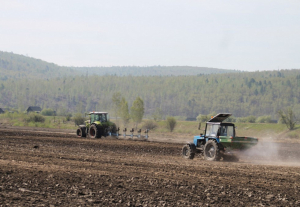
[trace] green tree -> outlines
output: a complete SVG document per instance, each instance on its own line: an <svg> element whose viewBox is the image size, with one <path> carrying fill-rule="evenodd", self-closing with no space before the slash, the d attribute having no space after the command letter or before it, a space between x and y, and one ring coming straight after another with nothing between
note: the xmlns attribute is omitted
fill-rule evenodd
<svg viewBox="0 0 300 207"><path fill-rule="evenodd" d="M292 109L292 108L289 107L289 108L284 111L285 110L280 110L279 109L278 114L280 118L280 121L285 124L286 124L286 125L289 130L293 130L294 129L297 122L297 119Z"/></svg>
<svg viewBox="0 0 300 207"><path fill-rule="evenodd" d="M120 109L119 107L119 116L120 116L124 126L126 127L129 121L130 117L128 107L128 103L124 97L122 97L120 102L119 105Z"/></svg>
<svg viewBox="0 0 300 207"><path fill-rule="evenodd" d="M112 109L114 114L116 118L117 121L117 118L119 115L121 108L121 101L122 97L120 92L115 92L112 97Z"/></svg>
<svg viewBox="0 0 300 207"><path fill-rule="evenodd" d="M171 132L173 131L177 123L176 119L173 117L167 117L166 121L166 125L167 129Z"/></svg>
<svg viewBox="0 0 300 207"><path fill-rule="evenodd" d="M135 128L137 128L137 125L141 122L144 115L144 103L142 99L138 96L133 103L131 108L130 113L132 119L135 123Z"/></svg>

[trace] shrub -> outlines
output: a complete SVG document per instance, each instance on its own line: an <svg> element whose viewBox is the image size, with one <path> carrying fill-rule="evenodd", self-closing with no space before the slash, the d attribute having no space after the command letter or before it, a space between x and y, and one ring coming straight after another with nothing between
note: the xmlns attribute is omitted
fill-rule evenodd
<svg viewBox="0 0 300 207"><path fill-rule="evenodd" d="M83 115L81 113L77 113L77 115L76 113L73 119L76 126L77 125L84 124L85 118L81 116Z"/></svg>
<svg viewBox="0 0 300 207"><path fill-rule="evenodd" d="M173 131L176 125L176 123L177 123L175 118L173 117L167 117L166 121L167 127L167 128L171 133Z"/></svg>
<svg viewBox="0 0 300 207"><path fill-rule="evenodd" d="M65 116L66 120L66 121L70 121L72 116L72 114L68 114Z"/></svg>
<svg viewBox="0 0 300 207"><path fill-rule="evenodd" d="M247 118L246 116L247 122L251 123L255 123L256 119L256 117L254 116L248 116Z"/></svg>
<svg viewBox="0 0 300 207"><path fill-rule="evenodd" d="M25 116L24 121L27 123L31 122L35 123L38 122L43 123L45 122L45 118L41 115L36 113L30 113L26 118Z"/></svg>
<svg viewBox="0 0 300 207"><path fill-rule="evenodd" d="M49 108L47 109L43 109L41 112L42 115L47 116L55 116L56 115L54 110Z"/></svg>
<svg viewBox="0 0 300 207"><path fill-rule="evenodd" d="M154 122L156 121L151 120L147 120L147 122L146 120L142 128L152 130L156 128L158 125Z"/></svg>
<svg viewBox="0 0 300 207"><path fill-rule="evenodd" d="M271 116L267 115L268 116L261 116L257 118L256 122L259 123L272 123L272 121Z"/></svg>
<svg viewBox="0 0 300 207"><path fill-rule="evenodd" d="M242 123L255 123L256 119L256 117L254 116L249 116L247 117L241 117L236 119L237 122Z"/></svg>
<svg viewBox="0 0 300 207"><path fill-rule="evenodd" d="M237 122L240 123L246 123L247 122L247 118L245 117L239 117L241 118L237 118Z"/></svg>

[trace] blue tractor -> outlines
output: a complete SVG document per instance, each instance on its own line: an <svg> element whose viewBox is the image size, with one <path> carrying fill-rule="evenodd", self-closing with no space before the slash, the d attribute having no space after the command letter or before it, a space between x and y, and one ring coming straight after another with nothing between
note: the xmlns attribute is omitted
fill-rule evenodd
<svg viewBox="0 0 300 207"><path fill-rule="evenodd" d="M258 142L258 138L248 137L236 137L235 126L233 123L224 123L223 121L232 115L228 113L220 113L210 119L206 124L205 128L204 133L194 137L193 143L189 143L183 146L182 151L182 157L189 159L193 159L196 154L202 154L206 160L213 161L218 161L222 158L225 160L229 160L238 161L238 158L232 153L237 150L244 150L256 145ZM200 130L200 123L199 128Z"/></svg>

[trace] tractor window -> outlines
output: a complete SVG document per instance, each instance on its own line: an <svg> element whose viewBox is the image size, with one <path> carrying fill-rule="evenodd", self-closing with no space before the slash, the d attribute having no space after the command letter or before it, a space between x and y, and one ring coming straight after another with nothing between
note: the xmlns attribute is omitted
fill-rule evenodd
<svg viewBox="0 0 300 207"><path fill-rule="evenodd" d="M224 125L220 127L220 136L234 136L234 127L232 126L224 126Z"/></svg>
<svg viewBox="0 0 300 207"><path fill-rule="evenodd" d="M219 130L219 125L214 125L208 124L206 130L206 135L204 136L210 136L215 137L217 136L218 128Z"/></svg>
<svg viewBox="0 0 300 207"><path fill-rule="evenodd" d="M101 118L101 122L106 122L107 120L107 114L102 114Z"/></svg>
<svg viewBox="0 0 300 207"><path fill-rule="evenodd" d="M95 119L95 114L91 114L90 119L91 119L91 123L93 123Z"/></svg>
<svg viewBox="0 0 300 207"><path fill-rule="evenodd" d="M101 119L101 114L96 114L95 117L95 121L100 121Z"/></svg>
<svg viewBox="0 0 300 207"><path fill-rule="evenodd" d="M96 122L94 121L107 122L107 114L91 114L91 123Z"/></svg>

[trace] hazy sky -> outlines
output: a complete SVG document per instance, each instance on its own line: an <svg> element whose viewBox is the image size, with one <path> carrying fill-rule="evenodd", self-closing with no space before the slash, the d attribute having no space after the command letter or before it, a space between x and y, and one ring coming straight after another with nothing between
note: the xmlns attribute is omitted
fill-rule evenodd
<svg viewBox="0 0 300 207"><path fill-rule="evenodd" d="M0 50L13 53L26 55L64 66L121 66L126 65L145 66L160 65L167 66L182 65L255 71L300 68L300 0L139 0L18 0L0 0Z"/></svg>

